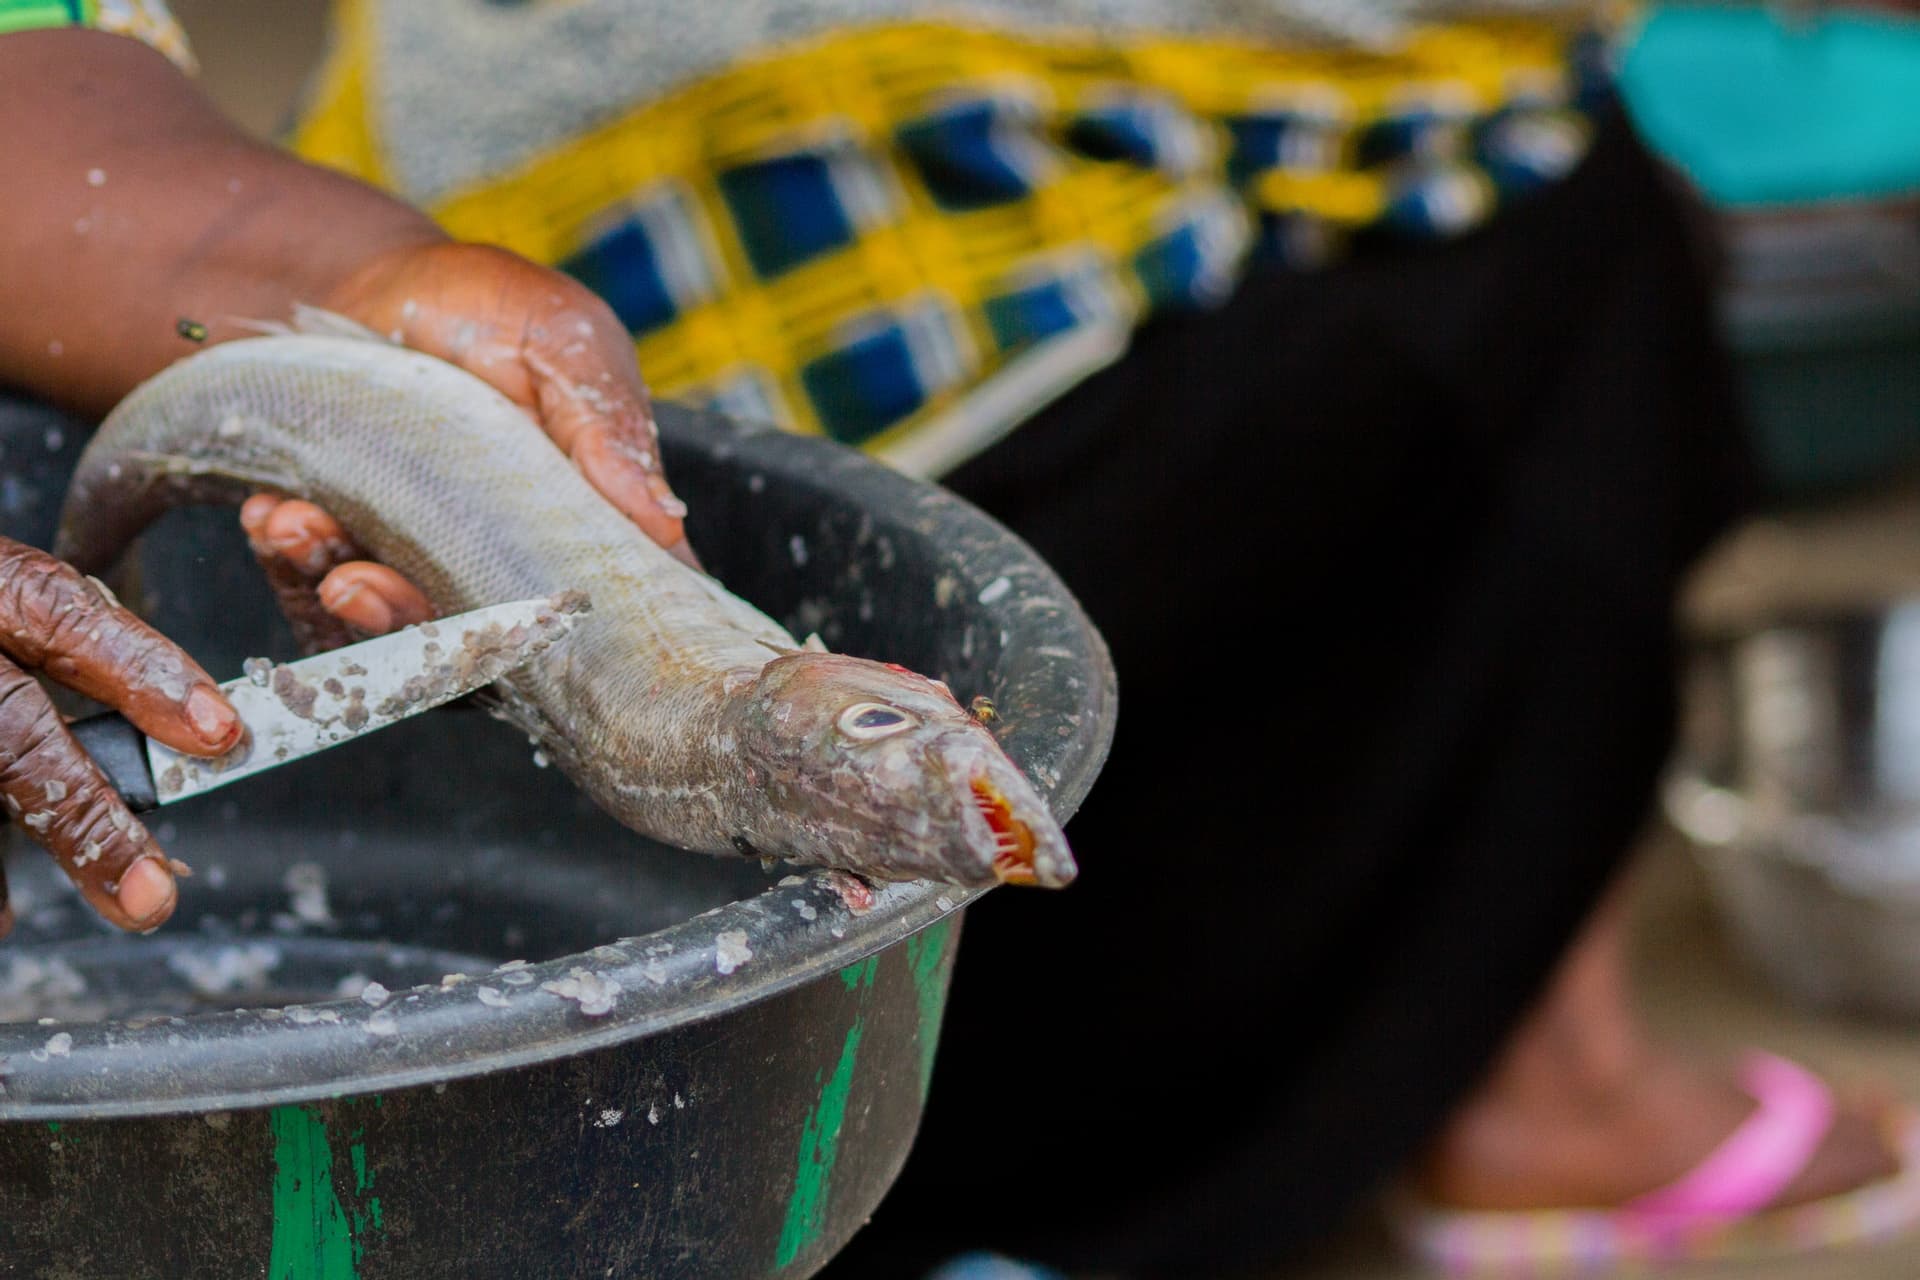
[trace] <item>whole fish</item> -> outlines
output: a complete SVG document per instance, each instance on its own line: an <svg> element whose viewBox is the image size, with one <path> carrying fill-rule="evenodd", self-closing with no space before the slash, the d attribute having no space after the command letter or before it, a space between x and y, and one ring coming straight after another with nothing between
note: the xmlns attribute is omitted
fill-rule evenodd
<svg viewBox="0 0 1920 1280"><path fill-rule="evenodd" d="M364 548L414 581L442 613L567 589L585 592L593 605L568 642L498 684L499 713L535 738L563 771L619 822L647 836L698 852L781 858L889 880L928 878L971 887L1006 882L1061 886L1076 873L1065 838L1044 803L986 729L938 682L890 665L812 650L710 577L672 558L605 502L520 408L478 378L440 360L367 337L305 334L236 340L180 361L134 390L110 415L84 452L65 507L58 553L87 572L103 572L152 519L183 502L238 502L259 489L312 500L334 515Z"/></svg>

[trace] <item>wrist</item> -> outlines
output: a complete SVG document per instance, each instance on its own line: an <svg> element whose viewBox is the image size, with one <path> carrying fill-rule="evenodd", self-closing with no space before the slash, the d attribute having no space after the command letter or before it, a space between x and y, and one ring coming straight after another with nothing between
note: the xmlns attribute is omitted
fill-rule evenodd
<svg viewBox="0 0 1920 1280"><path fill-rule="evenodd" d="M417 265L422 255L454 242L434 224L423 219L421 225L394 227L386 234L356 244L356 252L345 257L315 278L312 288L299 300L379 328L376 301L392 293Z"/></svg>
<svg viewBox="0 0 1920 1280"><path fill-rule="evenodd" d="M496 246L460 241L438 234L432 238L396 244L365 256L319 297L318 305L396 341L461 364L490 350L494 356L517 354L530 322L528 273L548 274L514 254Z"/></svg>

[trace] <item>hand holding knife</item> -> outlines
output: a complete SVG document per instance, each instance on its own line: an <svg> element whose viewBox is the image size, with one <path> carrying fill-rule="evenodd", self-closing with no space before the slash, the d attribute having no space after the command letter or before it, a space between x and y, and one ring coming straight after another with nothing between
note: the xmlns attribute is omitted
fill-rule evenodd
<svg viewBox="0 0 1920 1280"><path fill-rule="evenodd" d="M132 814L220 786L365 734L480 687L540 653L566 632L586 601L578 595L492 606L291 664L250 663L251 674L219 687L187 654L121 607L106 590L44 553L0 537L0 802L28 837L46 848L96 912L121 929L149 929L166 920L176 902L175 876L188 870L158 846ZM66 724L33 677L35 672L122 711ZM0 875L0 937L12 923ZM181 755L148 735L193 753Z"/></svg>
<svg viewBox="0 0 1920 1280"><path fill-rule="evenodd" d="M132 811L140 813L195 796L370 733L484 687L535 657L566 635L585 608L584 597L559 596L488 606L289 663L249 662L247 674L219 686L240 715L247 733L227 754L209 759L182 754L144 734L120 714L110 711L68 725Z"/></svg>

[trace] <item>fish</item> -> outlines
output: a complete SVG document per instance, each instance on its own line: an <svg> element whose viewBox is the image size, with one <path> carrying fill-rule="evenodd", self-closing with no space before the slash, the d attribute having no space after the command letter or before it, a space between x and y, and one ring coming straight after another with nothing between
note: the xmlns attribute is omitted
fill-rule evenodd
<svg viewBox="0 0 1920 1280"><path fill-rule="evenodd" d="M433 356L339 329L235 339L180 360L136 387L107 417L82 454L63 512L56 553L85 572L105 573L146 526L172 506L238 502L259 490L314 501L334 516L363 548L416 583L442 614L571 589L593 604L568 640L494 686L494 713L529 735L556 766L619 823L654 840L704 854L786 860L885 881L929 880L969 887L1015 884L1062 887L1077 874L1072 851L1046 804L987 728L941 682L894 664L823 651L655 544L596 492L525 411L479 378Z"/></svg>

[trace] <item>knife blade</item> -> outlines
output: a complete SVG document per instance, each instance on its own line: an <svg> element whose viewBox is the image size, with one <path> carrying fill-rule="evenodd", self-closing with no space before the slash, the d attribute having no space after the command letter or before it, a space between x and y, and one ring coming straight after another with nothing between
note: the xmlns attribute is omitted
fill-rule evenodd
<svg viewBox="0 0 1920 1280"><path fill-rule="evenodd" d="M240 743L225 755L211 759L182 755L143 734L116 711L99 714L69 724L72 733L134 812L144 812L204 793L376 731L481 688L542 653L565 636L590 605L583 593L569 593L484 607L292 662L247 661L245 674L220 686L238 713L246 730Z"/></svg>

